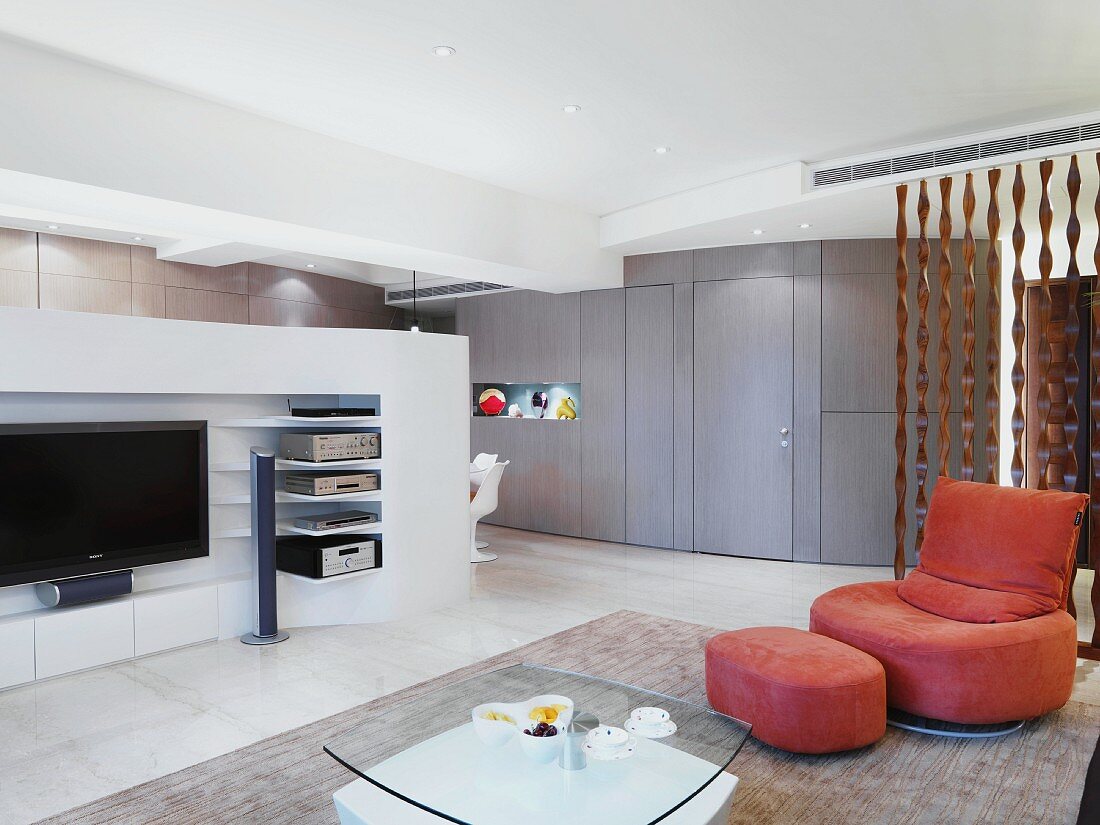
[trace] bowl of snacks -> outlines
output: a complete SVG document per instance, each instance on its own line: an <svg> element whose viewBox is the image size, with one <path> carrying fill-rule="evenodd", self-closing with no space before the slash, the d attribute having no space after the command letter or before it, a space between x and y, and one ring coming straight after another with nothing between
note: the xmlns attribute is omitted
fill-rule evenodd
<svg viewBox="0 0 1100 825"><path fill-rule="evenodd" d="M472 712L474 731L482 742L490 746L497 747L505 745L517 732L517 722L512 706L502 703L487 703L474 708Z"/></svg>
<svg viewBox="0 0 1100 825"><path fill-rule="evenodd" d="M472 710L473 729L481 741L487 745L497 747L507 744L514 735L519 734L524 752L537 762L548 762L555 758L563 740L558 737L572 717L574 706L571 700L563 696L547 694L533 697L525 701L512 703L492 702L479 705Z"/></svg>

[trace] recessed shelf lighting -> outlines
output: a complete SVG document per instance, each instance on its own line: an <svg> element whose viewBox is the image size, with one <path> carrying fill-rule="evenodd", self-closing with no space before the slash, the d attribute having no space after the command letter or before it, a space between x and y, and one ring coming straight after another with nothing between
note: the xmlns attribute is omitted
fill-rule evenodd
<svg viewBox="0 0 1100 825"><path fill-rule="evenodd" d="M654 148L654 152L658 154L668 154L671 150L671 146L658 146Z"/></svg>
<svg viewBox="0 0 1100 825"><path fill-rule="evenodd" d="M562 111L566 113L577 113L581 111L581 106L574 104L567 104L562 107Z"/></svg>
<svg viewBox="0 0 1100 825"><path fill-rule="evenodd" d="M59 226L54 224L49 224L46 229L55 230L59 229Z"/></svg>
<svg viewBox="0 0 1100 825"><path fill-rule="evenodd" d="M316 267L316 264L312 263L307 263L306 266L307 268L311 268L311 269Z"/></svg>
<svg viewBox="0 0 1100 825"><path fill-rule="evenodd" d="M138 235L132 237L132 240L136 241L140 241L144 240L143 236Z"/></svg>
<svg viewBox="0 0 1100 825"><path fill-rule="evenodd" d="M438 45L431 50L433 54L438 57L446 57L453 56L457 51L452 47L444 45Z"/></svg>
<svg viewBox="0 0 1100 825"><path fill-rule="evenodd" d="M764 230L762 229L754 229L753 231L752 229L752 234L758 236L764 234Z"/></svg>
<svg viewBox="0 0 1100 825"><path fill-rule="evenodd" d="M801 223L799 226L800 229L807 229L811 227L811 223Z"/></svg>

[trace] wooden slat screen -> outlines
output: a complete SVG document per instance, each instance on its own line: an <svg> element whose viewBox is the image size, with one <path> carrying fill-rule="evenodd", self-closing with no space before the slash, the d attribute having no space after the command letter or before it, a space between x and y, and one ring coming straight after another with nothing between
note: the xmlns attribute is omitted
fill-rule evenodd
<svg viewBox="0 0 1100 825"><path fill-rule="evenodd" d="M968 172L965 178L963 201L964 227L963 248L963 334L962 341L963 357L961 387L963 411L962 418L962 451L961 480L970 481L974 480L974 454L973 439L975 427L974 406L975 366L974 361L975 335L975 298L976 294L974 268L976 249L972 226L976 202L972 173Z"/></svg>
<svg viewBox="0 0 1100 825"><path fill-rule="evenodd" d="M999 348L1000 326L1000 289L1001 267L997 241L1000 230L1000 219L998 193L1001 171L997 168L988 170L989 204L987 214L987 228L990 241L987 254L986 267L988 284L987 317L988 328L986 354L987 384L985 403L987 419L987 431L985 442L987 469L986 483L997 484L999 477L999 434L998 429L999 407Z"/></svg>
<svg viewBox="0 0 1100 825"><path fill-rule="evenodd" d="M940 383L939 388L939 476L949 476L949 463L951 444L950 421L949 417L951 402L949 374L951 363L951 296L950 292L952 271L950 254L952 222L950 201L953 181L951 177L943 177L939 182L941 196L939 280L941 290L940 294L938 320L940 329L939 360Z"/></svg>
<svg viewBox="0 0 1100 825"><path fill-rule="evenodd" d="M897 298L896 318L897 332L896 364L897 370L895 447L897 460L895 480L896 505L894 522L895 538L894 574L896 579L904 579L905 572L906 494L907 490L906 463L907 444L906 415L908 401L906 384L908 360L907 341L908 314L907 297L908 279L906 206L908 187L900 184L896 189L898 211L896 228L897 262L896 266Z"/></svg>

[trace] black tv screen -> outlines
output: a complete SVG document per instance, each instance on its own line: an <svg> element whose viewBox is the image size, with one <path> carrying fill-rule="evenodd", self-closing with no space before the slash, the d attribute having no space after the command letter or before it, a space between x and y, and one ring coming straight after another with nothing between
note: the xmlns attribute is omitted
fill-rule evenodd
<svg viewBox="0 0 1100 825"><path fill-rule="evenodd" d="M52 424L16 424L0 426L0 477L5 481L0 500L0 586L44 581L208 555L208 510L205 421Z"/></svg>

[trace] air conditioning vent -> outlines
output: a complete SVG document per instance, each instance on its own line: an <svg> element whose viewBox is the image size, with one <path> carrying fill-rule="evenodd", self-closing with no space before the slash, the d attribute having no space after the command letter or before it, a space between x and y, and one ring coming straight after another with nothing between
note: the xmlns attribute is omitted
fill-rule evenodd
<svg viewBox="0 0 1100 825"><path fill-rule="evenodd" d="M1028 140L1029 148L1041 148L1051 146L1059 145L1079 140L1080 130L1079 126L1043 132L1029 135Z"/></svg>
<svg viewBox="0 0 1100 825"><path fill-rule="evenodd" d="M936 166L943 166L975 160L980 157L979 144L975 143L970 145L955 147L934 152L934 162Z"/></svg>
<svg viewBox="0 0 1100 825"><path fill-rule="evenodd" d="M892 169L894 174L911 171L923 168L931 168L934 164L934 154L931 152L914 154L892 159Z"/></svg>
<svg viewBox="0 0 1100 825"><path fill-rule="evenodd" d="M859 164L852 166L851 180L859 180L891 174L891 159L881 160Z"/></svg>
<svg viewBox="0 0 1100 825"><path fill-rule="evenodd" d="M416 300L420 301L451 297L459 295L466 296L513 289L513 287L490 282L461 282L435 286L421 287L416 290ZM391 304L413 301L413 289L402 289L400 290L388 290L386 296L386 303Z"/></svg>
<svg viewBox="0 0 1100 825"><path fill-rule="evenodd" d="M968 144L946 147L932 151L874 160L852 165L824 168L813 171L813 187L827 186L948 166L1040 148L1059 146L1100 139L1100 123L1086 124Z"/></svg>
<svg viewBox="0 0 1100 825"><path fill-rule="evenodd" d="M1026 135L1002 139L988 142L980 144L982 158L1015 152L1026 151L1028 147L1028 138Z"/></svg>
<svg viewBox="0 0 1100 825"><path fill-rule="evenodd" d="M833 184L843 182L848 182L852 180L852 169L850 166L833 169L818 170L814 174L814 185L817 186Z"/></svg>

